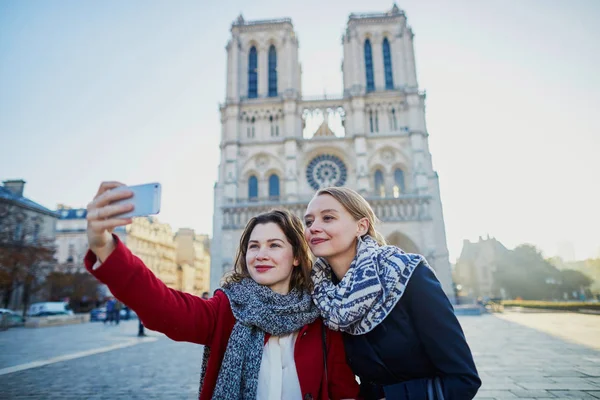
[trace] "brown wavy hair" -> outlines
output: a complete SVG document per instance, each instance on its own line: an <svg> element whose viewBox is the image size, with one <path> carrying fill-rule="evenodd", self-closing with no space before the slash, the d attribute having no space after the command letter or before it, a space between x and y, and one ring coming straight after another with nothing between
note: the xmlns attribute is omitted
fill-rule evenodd
<svg viewBox="0 0 600 400"><path fill-rule="evenodd" d="M343 187L327 187L317 191L315 197L322 195L330 195L335 199L350 213L353 218L357 221L363 218L367 218L369 225L367 233L365 235L371 236L380 245L385 245L386 243L385 239L375 228L375 224L379 222L372 208L365 198L357 192L349 188Z"/></svg>
<svg viewBox="0 0 600 400"><path fill-rule="evenodd" d="M251 234L254 228L260 224L274 223L278 225L285 235L292 247L294 257L299 261L299 265L293 268L290 284L290 291L294 288L311 293L312 289L312 281L310 277L312 263L308 245L304 237L304 229L301 219L284 209L274 209L270 211L263 213L251 218L248 222L241 236L235 260L234 269L223 277L222 284L238 283L245 278L251 278L248 269L246 262L246 255Z"/></svg>

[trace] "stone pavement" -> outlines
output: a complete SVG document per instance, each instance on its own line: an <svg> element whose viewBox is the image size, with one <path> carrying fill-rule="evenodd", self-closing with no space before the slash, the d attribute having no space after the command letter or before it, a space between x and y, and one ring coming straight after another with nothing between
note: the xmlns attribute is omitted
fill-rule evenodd
<svg viewBox="0 0 600 400"><path fill-rule="evenodd" d="M97 323L38 329L17 328L0 333L0 399L197 399L202 347L194 344L174 342L155 332L149 332L149 340L140 340L136 337L138 321L127 321L118 326L107 326ZM540 325L570 326L581 321L578 314L554 314L552 319L538 317L545 314L528 314L526 318L507 314L500 317L489 315L460 317L484 384L476 399L600 399L600 351L572 342L592 335L600 325L600 316L589 316L581 329L566 329L569 333L568 341L520 324L525 321L531 326ZM43 361L44 366L32 367L35 361Z"/></svg>

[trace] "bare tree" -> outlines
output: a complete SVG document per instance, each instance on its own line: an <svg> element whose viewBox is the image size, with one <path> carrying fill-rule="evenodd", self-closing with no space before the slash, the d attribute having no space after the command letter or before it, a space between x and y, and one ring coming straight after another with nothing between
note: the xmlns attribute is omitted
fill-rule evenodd
<svg viewBox="0 0 600 400"><path fill-rule="evenodd" d="M44 237L40 234L43 227L43 218L38 215L13 204L5 202L0 202L0 290L2 290L2 302L5 308L8 308L14 292L18 287L22 288L22 301L25 315L32 295L42 288L44 279L55 263L54 257L55 247L53 239Z"/></svg>

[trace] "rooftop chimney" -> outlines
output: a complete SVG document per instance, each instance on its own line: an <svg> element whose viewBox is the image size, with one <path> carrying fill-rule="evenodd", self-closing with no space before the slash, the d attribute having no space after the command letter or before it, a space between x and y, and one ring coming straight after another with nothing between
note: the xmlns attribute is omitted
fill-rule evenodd
<svg viewBox="0 0 600 400"><path fill-rule="evenodd" d="M10 191L15 195L23 198L24 186L26 182L23 180L5 180L7 181L3 181L4 187Z"/></svg>

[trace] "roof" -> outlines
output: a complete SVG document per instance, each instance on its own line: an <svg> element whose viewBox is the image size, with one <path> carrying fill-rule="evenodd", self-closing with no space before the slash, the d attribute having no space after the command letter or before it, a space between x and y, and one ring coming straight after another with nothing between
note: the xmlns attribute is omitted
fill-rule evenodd
<svg viewBox="0 0 600 400"><path fill-rule="evenodd" d="M25 197L16 195L11 191L3 186L0 186L0 200L5 200L23 208L24 208L58 218L58 213L55 212Z"/></svg>

